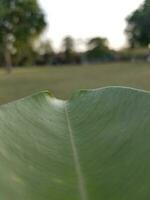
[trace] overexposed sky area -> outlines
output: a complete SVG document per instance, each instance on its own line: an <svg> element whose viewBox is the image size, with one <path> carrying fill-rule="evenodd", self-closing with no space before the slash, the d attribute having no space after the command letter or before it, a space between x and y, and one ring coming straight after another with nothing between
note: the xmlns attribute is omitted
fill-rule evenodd
<svg viewBox="0 0 150 200"><path fill-rule="evenodd" d="M98 36L107 37L109 41L110 46L117 49L120 48L126 44L126 39L124 34L124 30L126 26L125 18L143 2L143 0L39 0L39 2L46 14L46 18L49 25L46 33L46 37L51 39L55 48L58 49L61 43L62 38L66 36L70 35L81 42L79 39L86 39L91 37Z"/></svg>

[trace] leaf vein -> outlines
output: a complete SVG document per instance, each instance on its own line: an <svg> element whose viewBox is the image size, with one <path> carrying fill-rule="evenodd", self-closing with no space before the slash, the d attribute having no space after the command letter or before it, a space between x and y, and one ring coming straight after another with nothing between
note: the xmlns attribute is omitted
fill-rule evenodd
<svg viewBox="0 0 150 200"><path fill-rule="evenodd" d="M71 125L67 108L67 103L65 107L65 112L67 123L69 134L69 136L71 144L72 151L75 167L76 172L78 181L78 187L80 195L80 199L83 200L88 200L87 190L86 190L84 177L83 174L81 167L78 153L76 145L74 139L73 131Z"/></svg>

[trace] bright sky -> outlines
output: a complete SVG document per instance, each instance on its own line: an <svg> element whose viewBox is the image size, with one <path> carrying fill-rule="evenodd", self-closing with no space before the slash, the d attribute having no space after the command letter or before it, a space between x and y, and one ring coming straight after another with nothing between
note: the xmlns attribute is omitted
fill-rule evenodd
<svg viewBox="0 0 150 200"><path fill-rule="evenodd" d="M143 0L39 0L40 3L46 14L47 20L49 25L48 29L46 33L46 37L51 39L55 48L58 49L61 43L62 38L69 35L73 36L76 39L86 39L91 37L98 36L107 37L110 43L110 46L117 49L122 47L125 43L126 39L124 34L124 30L126 26L125 18L143 2Z"/></svg>

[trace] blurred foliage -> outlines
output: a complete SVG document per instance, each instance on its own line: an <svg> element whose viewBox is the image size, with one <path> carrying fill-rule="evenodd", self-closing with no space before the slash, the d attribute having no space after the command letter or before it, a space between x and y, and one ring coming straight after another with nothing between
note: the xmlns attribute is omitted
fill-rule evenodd
<svg viewBox="0 0 150 200"><path fill-rule="evenodd" d="M59 52L57 52L53 49L53 45L49 39L45 40L38 38L46 26L45 17L43 11L40 7L37 0L0 0L0 62L1 66L6 65L7 69L11 71L11 66L24 66L35 65L39 66L50 65L81 64L94 63L125 60L129 61L134 60L150 60L150 53L148 49L148 45L150 42L150 0L145 0L144 3L127 18L128 25L127 26L126 32L128 39L131 48L125 48L119 51L111 50L107 38L97 37L89 38L87 42L84 41L84 46L85 50L81 51L77 50L77 40L70 36L66 36L62 41L62 45Z"/></svg>
<svg viewBox="0 0 150 200"><path fill-rule="evenodd" d="M63 41L63 45L62 46L64 51L67 52L65 51L72 52L75 50L75 44L74 39L70 36L68 36L64 38Z"/></svg>
<svg viewBox="0 0 150 200"><path fill-rule="evenodd" d="M81 64L81 53L76 51L75 47L76 47L74 38L70 37L72 36L68 36L63 39L62 44L61 51L57 53L55 52L52 57L52 64L56 65L73 64Z"/></svg>
<svg viewBox="0 0 150 200"><path fill-rule="evenodd" d="M52 59L54 55L54 52L52 44L50 40L47 40L43 41L39 41L37 45L34 48L34 56L32 61L33 63L31 64L38 65L48 65L52 63Z"/></svg>
<svg viewBox="0 0 150 200"><path fill-rule="evenodd" d="M1 47L4 51L3 55L5 62L5 64L9 67L11 67L12 63L11 56L13 54L18 58L23 50L24 54L29 53L29 48L32 44L33 42L42 31L45 28L46 24L43 12L39 6L36 0L0 0L0 41Z"/></svg>
<svg viewBox="0 0 150 200"><path fill-rule="evenodd" d="M68 36L64 38L63 43L63 49L64 57L64 61L66 64L70 64L70 63L74 62L75 52L75 43L73 38L69 36Z"/></svg>
<svg viewBox="0 0 150 200"><path fill-rule="evenodd" d="M87 44L87 46L88 52L87 50L86 54L88 61L108 61L112 56L112 52L109 48L108 41L106 38L95 37L95 38L90 39Z"/></svg>
<svg viewBox="0 0 150 200"><path fill-rule="evenodd" d="M129 44L131 48L140 47L140 46L145 47L149 45L150 43L150 0L145 0L143 4L128 17L127 20L128 25L126 31L128 38Z"/></svg>
<svg viewBox="0 0 150 200"><path fill-rule="evenodd" d="M118 53L118 58L120 58L120 60L125 61L138 61L147 60L149 56L149 52L148 48L140 47L142 48L133 48L135 49L129 48L125 48L119 51L118 51L117 55Z"/></svg>

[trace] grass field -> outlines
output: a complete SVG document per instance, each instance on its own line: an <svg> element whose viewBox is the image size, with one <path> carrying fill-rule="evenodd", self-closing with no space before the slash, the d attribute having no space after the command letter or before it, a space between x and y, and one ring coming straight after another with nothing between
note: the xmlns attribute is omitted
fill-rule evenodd
<svg viewBox="0 0 150 200"><path fill-rule="evenodd" d="M105 86L120 85L125 86L129 86L147 90L150 90L150 63L111 63L109 64L92 65L84 66L77 66L55 67L42 67L34 68L36 67L28 68L18 68L13 70L12 74L6 74L6 72L2 70L0 72L0 104L6 103L31 94L38 91L43 90L49 90L58 98L66 99L70 97L74 91L81 89L97 88Z"/></svg>

